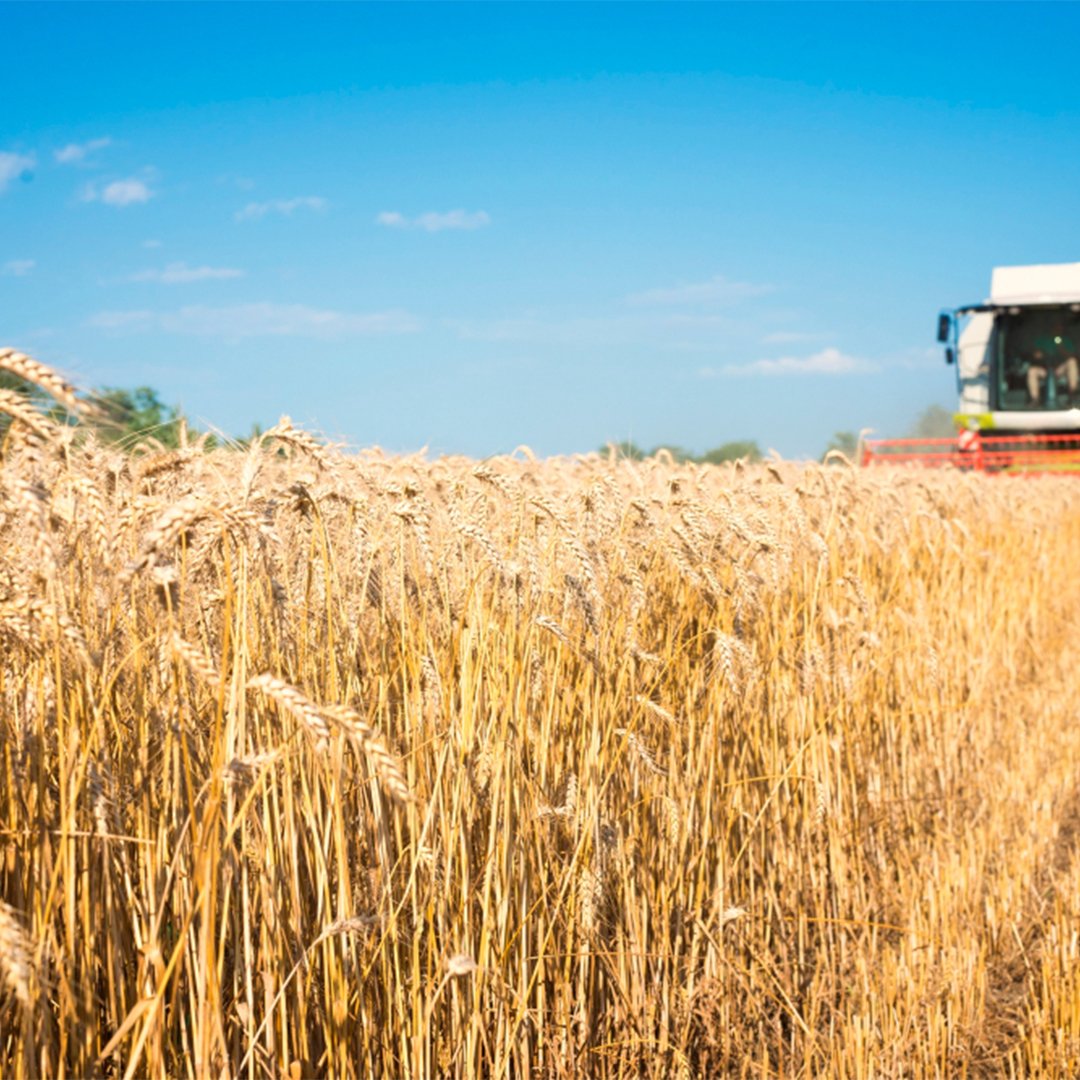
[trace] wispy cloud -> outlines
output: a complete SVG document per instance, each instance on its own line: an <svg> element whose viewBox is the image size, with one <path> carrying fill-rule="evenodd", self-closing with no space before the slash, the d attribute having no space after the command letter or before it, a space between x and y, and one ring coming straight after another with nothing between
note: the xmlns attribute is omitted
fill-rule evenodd
<svg viewBox="0 0 1080 1080"><path fill-rule="evenodd" d="M693 305L728 306L775 291L772 285L743 282L730 279L722 275L716 275L707 281L694 283L682 283L669 287L657 288L633 294L626 298L627 303L636 306L668 306Z"/></svg>
<svg viewBox="0 0 1080 1080"><path fill-rule="evenodd" d="M813 341L825 335L816 333L797 331L775 331L764 335L761 339L762 344L795 344Z"/></svg>
<svg viewBox="0 0 1080 1080"><path fill-rule="evenodd" d="M288 199L280 199L261 202L251 202L233 215L236 221L257 220L271 214L290 216L298 210L324 211L328 205L328 201L320 196L301 196Z"/></svg>
<svg viewBox="0 0 1080 1080"><path fill-rule="evenodd" d="M54 152L54 159L61 164L72 164L77 165L87 163L87 158L99 151L112 145L112 139L108 137L101 137L82 143L70 143Z"/></svg>
<svg viewBox="0 0 1080 1080"><path fill-rule="evenodd" d="M570 345L630 345L647 343L670 349L707 349L715 356L717 340L731 333L734 322L724 314L674 311L650 311L597 316L551 317L535 312L505 318L485 319L448 319L445 324L462 340Z"/></svg>
<svg viewBox="0 0 1080 1080"><path fill-rule="evenodd" d="M422 329L421 321L407 311L396 310L368 313L353 313L309 307L305 305L259 302L228 306L187 306L172 312L156 312L145 310L99 312L88 320L89 326L109 331L145 332L149 331L217 338L230 342L257 337L295 337L325 340L337 340L351 337L386 336L414 333Z"/></svg>
<svg viewBox="0 0 1080 1080"><path fill-rule="evenodd" d="M943 364L943 346L913 346L903 350L889 358L888 366L906 369L924 370L928 368L937 369Z"/></svg>
<svg viewBox="0 0 1080 1080"><path fill-rule="evenodd" d="M728 364L717 368L707 367L700 369L699 374L706 378L721 376L764 376L809 375L839 375L869 373L878 370L878 365L844 353L834 347L828 347L816 353L803 357L788 356L771 359L762 359L740 364Z"/></svg>
<svg viewBox="0 0 1080 1080"><path fill-rule="evenodd" d="M4 263L0 268L0 273L6 276L21 277L29 275L37 263L32 259L21 259L19 260L10 260Z"/></svg>
<svg viewBox="0 0 1080 1080"><path fill-rule="evenodd" d="M217 177L217 184L231 186L244 191L252 190L255 186L255 181L249 177L244 176L233 173L227 173Z"/></svg>
<svg viewBox="0 0 1080 1080"><path fill-rule="evenodd" d="M0 194L4 191L10 182L27 174L33 169L36 163L36 158L34 154L24 154L0 151Z"/></svg>
<svg viewBox="0 0 1080 1080"><path fill-rule="evenodd" d="M164 284L185 284L202 281L234 279L244 277L246 273L241 269L208 266L190 267L184 262L174 262L161 269L152 268L140 271L130 276L129 280L133 282L158 282Z"/></svg>
<svg viewBox="0 0 1080 1080"><path fill-rule="evenodd" d="M91 184L85 187L80 197L83 202L99 202L116 207L124 207L148 202L155 194L146 181L135 176L110 182L102 186Z"/></svg>
<svg viewBox="0 0 1080 1080"><path fill-rule="evenodd" d="M148 310L101 311L88 319L86 324L94 328L113 331L122 330L147 330L153 328L158 316L153 312Z"/></svg>
<svg viewBox="0 0 1080 1080"><path fill-rule="evenodd" d="M378 214L375 219L376 223L385 227L404 229L417 229L429 232L435 232L447 230L474 230L488 225L491 221L489 214L482 210L472 212L461 209L454 209L446 212L427 212L411 218L396 211L384 211Z"/></svg>

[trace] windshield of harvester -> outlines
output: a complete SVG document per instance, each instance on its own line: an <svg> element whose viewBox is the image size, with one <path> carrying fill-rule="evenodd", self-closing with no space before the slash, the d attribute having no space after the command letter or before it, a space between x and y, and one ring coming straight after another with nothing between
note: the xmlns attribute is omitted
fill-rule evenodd
<svg viewBox="0 0 1080 1080"><path fill-rule="evenodd" d="M1080 404L1080 313L1070 305L1021 309L1000 314L997 321L995 369L997 373L997 408L1004 410L1042 410L1065 409Z"/></svg>

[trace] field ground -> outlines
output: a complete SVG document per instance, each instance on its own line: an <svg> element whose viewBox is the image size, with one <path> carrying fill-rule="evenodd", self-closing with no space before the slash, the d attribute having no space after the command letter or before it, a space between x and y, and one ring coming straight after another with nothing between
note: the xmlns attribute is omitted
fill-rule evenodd
<svg viewBox="0 0 1080 1080"><path fill-rule="evenodd" d="M246 450L141 448L125 454L25 415L7 431L0 474L0 1075L7 1077L982 1077L1073 1076L1080 1072L1080 740L1077 736L1080 488L1066 476L1027 479L779 464L741 468L582 459L465 461L338 455L284 422Z"/></svg>

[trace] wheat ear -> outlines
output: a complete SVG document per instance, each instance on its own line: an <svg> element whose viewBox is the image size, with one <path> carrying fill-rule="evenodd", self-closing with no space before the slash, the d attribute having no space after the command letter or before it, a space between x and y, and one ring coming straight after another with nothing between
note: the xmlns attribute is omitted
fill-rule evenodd
<svg viewBox="0 0 1080 1080"><path fill-rule="evenodd" d="M30 1006L31 943L16 910L0 900L0 974L8 988L24 1008Z"/></svg>
<svg viewBox="0 0 1080 1080"><path fill-rule="evenodd" d="M47 366L12 348L0 348L0 369L8 371L41 389L74 413L86 411L88 406L77 398L75 388Z"/></svg>

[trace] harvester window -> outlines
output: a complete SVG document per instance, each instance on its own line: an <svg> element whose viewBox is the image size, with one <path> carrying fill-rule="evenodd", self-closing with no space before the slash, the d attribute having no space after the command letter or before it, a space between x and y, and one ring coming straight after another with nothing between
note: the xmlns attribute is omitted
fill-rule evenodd
<svg viewBox="0 0 1080 1080"><path fill-rule="evenodd" d="M1080 401L1080 316L1066 307L1039 307L999 314L995 344L997 379L997 408L1004 410L1052 410L1069 408Z"/></svg>

